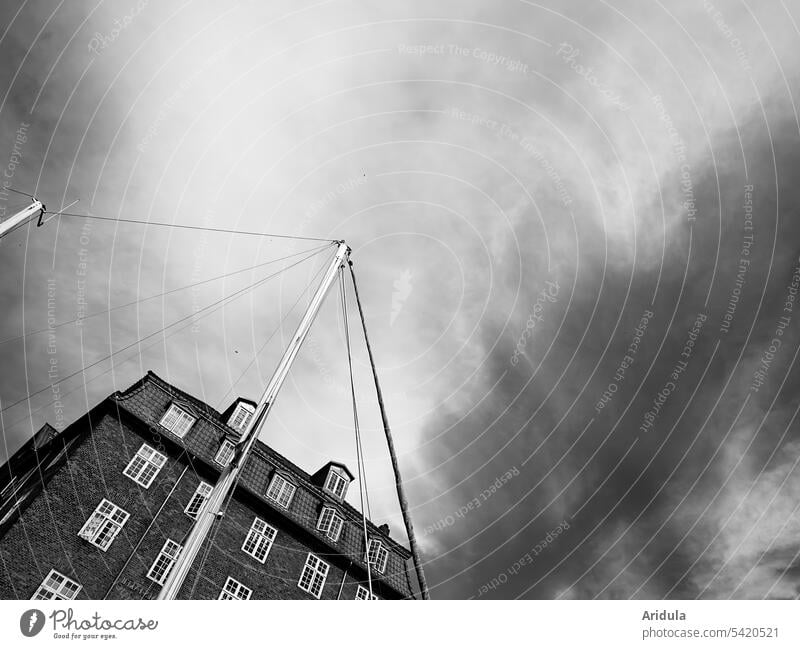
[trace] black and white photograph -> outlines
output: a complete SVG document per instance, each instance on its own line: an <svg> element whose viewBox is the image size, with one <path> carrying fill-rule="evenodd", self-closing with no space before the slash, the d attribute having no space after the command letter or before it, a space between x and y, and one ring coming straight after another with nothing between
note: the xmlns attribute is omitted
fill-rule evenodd
<svg viewBox="0 0 800 649"><path fill-rule="evenodd" d="M281 643L301 646L344 642L348 619L367 642L389 646L506 643L797 647L800 637L800 445L800 0L694 0L5 0L0 7L0 641L4 646ZM314 600L383 601L372 605L310 605Z"/></svg>

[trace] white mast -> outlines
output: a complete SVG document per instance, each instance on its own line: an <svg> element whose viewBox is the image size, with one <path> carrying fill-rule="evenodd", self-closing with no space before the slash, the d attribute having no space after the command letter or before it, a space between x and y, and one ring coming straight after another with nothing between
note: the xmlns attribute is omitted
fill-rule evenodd
<svg viewBox="0 0 800 649"><path fill-rule="evenodd" d="M17 227L25 223L35 216L41 217L43 215L45 208L41 201L34 200L30 205L19 212L0 223L0 238L1 238Z"/></svg>
<svg viewBox="0 0 800 649"><path fill-rule="evenodd" d="M160 592L157 599L162 600L176 599L194 561L206 539L216 517L221 515L224 503L229 495L274 403L280 389L322 303L339 270L349 258L350 249L344 241L339 241L337 252L328 269L259 401L254 415L248 425L231 463L224 469L211 493L202 505L182 550Z"/></svg>

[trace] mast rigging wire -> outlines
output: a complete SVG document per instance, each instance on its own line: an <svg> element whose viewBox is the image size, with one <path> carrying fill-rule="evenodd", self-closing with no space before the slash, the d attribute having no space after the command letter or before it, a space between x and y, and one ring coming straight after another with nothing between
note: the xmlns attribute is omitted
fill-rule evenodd
<svg viewBox="0 0 800 649"><path fill-rule="evenodd" d="M87 214L71 213L63 211L52 213L52 219L56 216L64 216L118 222L141 224L152 226L169 227L184 229L235 234L287 239L315 241L334 243L337 240L321 238L269 233L263 233L251 231L241 231L222 228L215 228L172 223L147 221L143 220L109 217ZM33 195L7 186L7 190L30 198L34 201L38 200ZM8 231L7 235L26 223L23 223ZM69 207L78 202L76 199Z"/></svg>
<svg viewBox="0 0 800 649"><path fill-rule="evenodd" d="M400 473L399 465L386 412L371 346L368 337L365 318L358 291L352 260L349 260L350 272L356 301L360 317L373 378L386 439L395 479L396 490L400 507L408 538L414 565L421 593L423 599L428 600L429 596L427 584L423 570L419 551L414 533L413 526L408 510L408 503Z"/></svg>
<svg viewBox="0 0 800 649"><path fill-rule="evenodd" d="M61 212L60 216L84 218L122 223L132 223L160 227L170 227L179 229L196 230L231 234L257 236L271 238L275 238L314 241L333 243L336 240L330 239L290 235L225 229L191 225L120 218L98 216L96 215Z"/></svg>
<svg viewBox="0 0 800 649"><path fill-rule="evenodd" d="M32 199L32 200L36 200L35 196L10 187L5 188L9 191L28 197Z"/></svg>
<svg viewBox="0 0 800 649"><path fill-rule="evenodd" d="M4 412L55 386L110 358L114 355L126 350L188 319L193 318L197 314L215 306L229 299L253 289L319 253L318 251L272 274L236 291L232 294L224 297L159 329L103 357L60 379L55 383L50 384L0 409L0 413Z"/></svg>
<svg viewBox="0 0 800 649"><path fill-rule="evenodd" d="M193 283L170 289L161 293L155 294L106 309L88 314L82 317L58 323L48 327L31 331L9 338L0 340L1 345L55 329L100 315L109 313L150 300L179 292L188 288L192 288L259 268L310 252L321 252L332 244L294 253L286 256L254 265Z"/></svg>
<svg viewBox="0 0 800 649"><path fill-rule="evenodd" d="M240 472L232 483L229 494L223 504L218 516L216 517L208 534L208 540L195 573L195 578L187 599L192 599L204 567L214 543L220 529L219 522L226 515L236 488L243 474ZM272 338L291 312L314 284L319 275L329 266L333 256L327 262L321 265L304 290L300 292L296 301L254 356L247 368L243 371L223 398L227 395L255 361L265 346ZM183 538L182 543L187 538L190 531L187 531ZM247 458L241 460L243 467Z"/></svg>
<svg viewBox="0 0 800 649"><path fill-rule="evenodd" d="M0 410L0 428L3 430L9 429L18 424L29 419L31 415L51 405L77 391L84 389L86 385L107 374L116 368L140 356L141 352L131 355L99 373L84 382L73 389L59 394L56 398L29 411L29 414L21 418L6 426L2 421L2 410ZM142 351L146 351L152 348L184 330L196 322L205 318L215 313L226 305L222 304L202 314L197 316L196 320L192 320L168 333L163 339L160 339L144 347ZM229 302L233 302L241 297L246 293L243 293L232 298ZM315 279L319 274L321 270L315 275ZM294 306L299 302L298 298ZM323 251L319 250L317 254Z"/></svg>
<svg viewBox="0 0 800 649"><path fill-rule="evenodd" d="M283 325L287 318L295 309L304 295L306 295L318 277L329 264L331 260L330 259L321 265L304 290L300 292L297 298L273 331L257 351L250 362L240 374L220 400L220 408L224 401L233 390L246 373L251 368L266 346Z"/></svg>
<svg viewBox="0 0 800 649"><path fill-rule="evenodd" d="M359 486L363 525L365 560L367 571L369 594L371 599L373 594L371 568L369 552L369 538L367 530L367 510L365 506L366 476L363 460L363 450L361 443L359 423L352 365L352 360L349 331L344 284L344 271L341 267L339 277L339 284L345 335L352 401L359 481ZM369 503L368 497L366 503L368 508Z"/></svg>

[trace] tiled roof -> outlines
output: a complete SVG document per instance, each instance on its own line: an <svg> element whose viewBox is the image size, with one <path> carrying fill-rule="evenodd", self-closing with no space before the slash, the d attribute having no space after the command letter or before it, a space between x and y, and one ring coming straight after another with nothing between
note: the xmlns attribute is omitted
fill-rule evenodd
<svg viewBox="0 0 800 649"><path fill-rule="evenodd" d="M341 553L365 570L364 555L363 522L361 513L348 503L338 501L313 482L309 474L258 439L240 474L239 485L261 500L265 505L294 521L330 547L332 553ZM116 393L111 397L122 409L135 416L158 433L166 436L212 467L217 467L213 460L224 436L239 438L240 433L226 424L220 413L195 397L174 387L151 371L126 391ZM407 562L411 555L409 551L381 531L371 522L367 520L367 528L370 539L381 539L390 553L385 574L380 579L406 597L413 597L407 570ZM159 425L160 418L173 401L194 411L198 419L182 440ZM264 497L268 486L276 470L294 482L297 488L287 511ZM315 529L323 505L334 506L341 514L345 521L339 540L334 543Z"/></svg>

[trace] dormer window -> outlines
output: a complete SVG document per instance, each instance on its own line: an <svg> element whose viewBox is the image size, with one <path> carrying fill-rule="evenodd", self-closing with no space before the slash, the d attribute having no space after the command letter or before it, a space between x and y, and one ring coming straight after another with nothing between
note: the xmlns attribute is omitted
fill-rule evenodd
<svg viewBox="0 0 800 649"><path fill-rule="evenodd" d="M195 418L179 406L173 403L161 419L159 424L180 438L183 438L195 421Z"/></svg>
<svg viewBox="0 0 800 649"><path fill-rule="evenodd" d="M343 499L350 481L345 471L338 467L332 466L329 471L325 484L325 490L329 492L339 499Z"/></svg>
<svg viewBox="0 0 800 649"><path fill-rule="evenodd" d="M239 431L244 431L255 411L255 407L252 405L245 402L239 402L227 422L229 426Z"/></svg>

